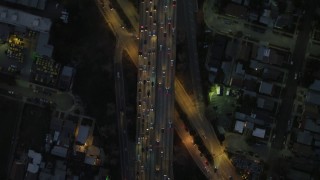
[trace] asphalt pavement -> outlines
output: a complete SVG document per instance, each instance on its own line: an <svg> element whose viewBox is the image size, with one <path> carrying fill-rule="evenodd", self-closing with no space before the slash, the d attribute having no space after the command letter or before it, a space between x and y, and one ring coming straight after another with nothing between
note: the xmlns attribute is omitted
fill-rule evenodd
<svg viewBox="0 0 320 180"><path fill-rule="evenodd" d="M302 23L302 28L299 32L296 43L293 53L292 57L293 63L293 67L289 73L286 84L287 86L287 90L282 102L279 115L277 117L276 136L274 144L273 142L273 147L280 149L282 149L284 145L283 141L284 142L288 133L288 122L291 118L292 108L293 110L293 104L298 84L297 80L294 79L294 74L296 73L303 72L303 69L305 61L306 52L310 36L310 33L312 29L312 20L314 16L315 7L314 4L314 0L309 0L311 1L306 1L307 7L306 13L304 19L305 19Z"/></svg>

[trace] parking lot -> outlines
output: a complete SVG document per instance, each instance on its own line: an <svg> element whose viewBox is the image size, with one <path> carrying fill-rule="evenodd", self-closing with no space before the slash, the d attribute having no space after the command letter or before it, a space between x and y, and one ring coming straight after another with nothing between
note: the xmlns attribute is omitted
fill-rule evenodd
<svg viewBox="0 0 320 180"><path fill-rule="evenodd" d="M32 56L31 52L35 51L36 46L37 39L36 41L37 36L37 32L27 30L27 31L23 32L15 31L10 32L10 35L6 41L2 41L5 43L0 44L0 72L4 73L13 74L13 75L17 74L21 74L23 79L29 79L30 67L32 67L27 65L31 63L32 63ZM22 74L20 73L23 72Z"/></svg>
<svg viewBox="0 0 320 180"><path fill-rule="evenodd" d="M259 161L255 161L251 160L239 155L235 155L235 156L231 158L231 162L233 163L235 167L239 169L242 175L242 178L245 179L246 179L251 176L252 177L258 177L263 170L263 166L262 165Z"/></svg>
<svg viewBox="0 0 320 180"><path fill-rule="evenodd" d="M57 83L58 79L58 76L61 68L61 64L57 63L53 60L51 58L43 57L35 57L35 58L34 62L30 71L31 73L30 80L33 82L45 85L51 87L55 87Z"/></svg>

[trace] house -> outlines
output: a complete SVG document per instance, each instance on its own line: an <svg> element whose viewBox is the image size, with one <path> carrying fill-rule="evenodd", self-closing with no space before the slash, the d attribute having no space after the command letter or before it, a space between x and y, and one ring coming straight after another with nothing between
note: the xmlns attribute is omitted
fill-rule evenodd
<svg viewBox="0 0 320 180"><path fill-rule="evenodd" d="M242 88L243 84L243 78L235 76L233 76L230 81L230 86L237 88Z"/></svg>
<svg viewBox="0 0 320 180"><path fill-rule="evenodd" d="M259 46L254 53L253 51L252 53L253 55L256 54L255 59L265 63L268 63L269 61L270 49L264 46Z"/></svg>
<svg viewBox="0 0 320 180"><path fill-rule="evenodd" d="M311 145L312 143L313 138L312 134L308 131L299 131L297 134L297 142L305 145Z"/></svg>
<svg viewBox="0 0 320 180"><path fill-rule="evenodd" d="M275 102L269 99L264 98L260 97L258 97L257 100L257 107L259 107L259 108L271 111L274 109Z"/></svg>
<svg viewBox="0 0 320 180"><path fill-rule="evenodd" d="M272 27L273 26L273 22L270 16L271 11L268 9L264 9L262 16L260 16L259 21L261 23L268 26L268 27Z"/></svg>
<svg viewBox="0 0 320 180"><path fill-rule="evenodd" d="M276 50L271 48L270 50L269 63L272 64L280 66L285 62L286 55L284 53L280 53Z"/></svg>
<svg viewBox="0 0 320 180"><path fill-rule="evenodd" d="M273 84L262 81L261 81L260 85L259 92L263 94L272 95L273 88Z"/></svg>
<svg viewBox="0 0 320 180"><path fill-rule="evenodd" d="M232 71L231 66L232 68L232 63L227 61L223 61L221 67L222 70L225 76L224 77L223 83L227 85L228 84L229 84L231 72Z"/></svg>
<svg viewBox="0 0 320 180"><path fill-rule="evenodd" d="M311 91L309 90L306 95L306 97L305 102L308 103L314 104L316 105L320 105L320 94L316 93L317 92Z"/></svg>
<svg viewBox="0 0 320 180"><path fill-rule="evenodd" d="M236 66L236 68L235 73L239 75L244 75L245 74L245 70L243 68L243 64L242 64L238 62Z"/></svg>
<svg viewBox="0 0 320 180"><path fill-rule="evenodd" d="M76 137L76 142L83 145L84 144L85 144L89 135L90 126L88 126L80 125L79 130L78 128L78 133Z"/></svg>
<svg viewBox="0 0 320 180"><path fill-rule="evenodd" d="M263 70L262 77L265 81L266 80L278 81L281 76L283 73L275 69L269 68L264 68Z"/></svg>
<svg viewBox="0 0 320 180"><path fill-rule="evenodd" d="M317 122L316 120L309 119L306 119L305 123L304 121L304 130L307 130L313 133L320 134L320 121Z"/></svg>
<svg viewBox="0 0 320 180"><path fill-rule="evenodd" d="M259 128L255 128L252 133L252 137L253 136L261 138L264 138L266 133L266 130L264 129Z"/></svg>
<svg viewBox="0 0 320 180"><path fill-rule="evenodd" d="M282 14L284 15L279 15L276 20L274 26L276 28L282 29L286 27L291 27L293 24L293 18L291 14Z"/></svg>
<svg viewBox="0 0 320 180"><path fill-rule="evenodd" d="M320 91L320 80L317 79L315 80L314 81L309 87L310 90L316 91Z"/></svg>
<svg viewBox="0 0 320 180"><path fill-rule="evenodd" d="M255 80L257 79L252 79L249 77L250 78L246 78L243 83L243 88L244 90L256 92L258 85L257 81Z"/></svg>
<svg viewBox="0 0 320 180"><path fill-rule="evenodd" d="M225 11L225 15L237 18L242 18L240 19L246 18L247 14L247 8L243 6L237 4L231 3L229 3L224 10Z"/></svg>
<svg viewBox="0 0 320 180"><path fill-rule="evenodd" d="M235 131L242 134L245 126L245 122L237 120L236 119L235 128L234 126L234 131Z"/></svg>
<svg viewBox="0 0 320 180"><path fill-rule="evenodd" d="M56 145L52 148L51 153L53 155L55 155L60 157L65 158L67 157L68 149L68 148L61 146Z"/></svg>
<svg viewBox="0 0 320 180"><path fill-rule="evenodd" d="M250 59L250 55L252 47L253 46L249 43L244 43L240 46L240 50L238 52L238 59L245 61L248 61Z"/></svg>

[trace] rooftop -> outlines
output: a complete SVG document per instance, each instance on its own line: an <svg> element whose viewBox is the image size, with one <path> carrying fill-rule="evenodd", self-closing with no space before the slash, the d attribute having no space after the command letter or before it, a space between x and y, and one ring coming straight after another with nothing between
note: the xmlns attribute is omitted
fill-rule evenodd
<svg viewBox="0 0 320 180"><path fill-rule="evenodd" d="M262 81L261 80L260 89L259 87L259 92L263 94L271 95L273 87L273 84Z"/></svg>
<svg viewBox="0 0 320 180"><path fill-rule="evenodd" d="M45 7L47 0L5 0L5 1L19 4L30 7L39 9L44 10L45 8Z"/></svg>
<svg viewBox="0 0 320 180"><path fill-rule="evenodd" d="M308 91L306 97L306 99L305 99L307 103L315 104L316 105L320 105L320 94L317 93L312 91Z"/></svg>
<svg viewBox="0 0 320 180"><path fill-rule="evenodd" d="M314 81L309 87L309 89L316 91L320 91L320 80L317 79L315 80Z"/></svg>
<svg viewBox="0 0 320 180"><path fill-rule="evenodd" d="M52 23L50 19L34 15L21 11L13 9L8 8L3 6L0 6L0 22L6 23L9 24L16 26L20 26L28 28L35 31L44 32L49 32L51 27Z"/></svg>

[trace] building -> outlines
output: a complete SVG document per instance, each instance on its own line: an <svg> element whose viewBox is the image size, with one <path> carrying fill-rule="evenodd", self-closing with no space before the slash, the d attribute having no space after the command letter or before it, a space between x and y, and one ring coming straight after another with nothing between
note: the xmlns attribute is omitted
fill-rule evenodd
<svg viewBox="0 0 320 180"><path fill-rule="evenodd" d="M10 33L12 30L12 28L5 24L1 24L0 22L0 44L4 43L8 40Z"/></svg>
<svg viewBox="0 0 320 180"><path fill-rule="evenodd" d="M263 109L270 111L272 111L274 109L275 103L275 102L269 99L264 98L260 97L258 97L257 100L257 107Z"/></svg>
<svg viewBox="0 0 320 180"><path fill-rule="evenodd" d="M260 85L259 92L263 94L272 95L273 88L273 84L262 81L261 81Z"/></svg>
<svg viewBox="0 0 320 180"><path fill-rule="evenodd" d="M64 66L61 73L59 81L59 89L64 90L69 90L71 86L75 72L75 69L71 67L67 66Z"/></svg>
<svg viewBox="0 0 320 180"><path fill-rule="evenodd" d="M44 10L46 5L47 0L5 0L5 1L18 4L23 5L29 7L35 8L37 9Z"/></svg>
<svg viewBox="0 0 320 180"><path fill-rule="evenodd" d="M34 15L21 11L15 9L11 9L3 6L0 6L0 22L20 27L24 27L32 30L40 32L49 33L51 28L52 23L50 19Z"/></svg>
<svg viewBox="0 0 320 180"><path fill-rule="evenodd" d="M90 128L91 127L87 126L80 125L79 130L78 128L78 133L76 137L76 142L79 144L84 145L86 142L89 135L89 132Z"/></svg>
<svg viewBox="0 0 320 180"><path fill-rule="evenodd" d="M49 33L39 33L38 41L37 43L36 52L41 56L52 57L53 50L54 48L53 46L48 44L49 38L50 37Z"/></svg>

